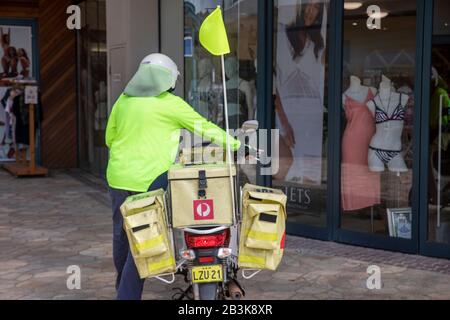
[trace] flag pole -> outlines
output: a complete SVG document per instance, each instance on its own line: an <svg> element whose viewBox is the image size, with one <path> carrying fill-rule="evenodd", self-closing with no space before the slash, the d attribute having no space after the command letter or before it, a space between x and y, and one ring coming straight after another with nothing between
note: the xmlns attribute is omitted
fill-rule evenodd
<svg viewBox="0 0 450 320"><path fill-rule="evenodd" d="M230 51L228 39L220 5L210 14L206 17L199 30L199 39L201 44L212 54L216 56L221 56L222 77L223 81L224 101L226 136L226 155L229 172L231 194L233 210L233 225L235 224L236 218L236 208L234 184L231 159L230 136L230 131L228 115L228 107L226 83L225 62L224 55L231 52Z"/></svg>
<svg viewBox="0 0 450 320"><path fill-rule="evenodd" d="M225 119L226 131L226 146L227 162L229 167L230 187L232 200L233 216L233 222L236 218L235 195L234 188L234 183L232 171L231 155L230 140L230 133L228 113L227 88L226 90L226 78L225 65L224 56L222 53L221 57L222 75L223 82L224 100Z"/></svg>

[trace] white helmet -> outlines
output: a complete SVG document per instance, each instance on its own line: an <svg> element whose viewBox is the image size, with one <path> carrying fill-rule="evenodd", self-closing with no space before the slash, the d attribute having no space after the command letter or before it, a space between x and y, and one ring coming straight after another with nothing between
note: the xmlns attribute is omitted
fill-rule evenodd
<svg viewBox="0 0 450 320"><path fill-rule="evenodd" d="M163 54L158 53L154 53L147 56L142 60L141 64L148 64L157 65L161 67L163 67L171 71L172 75L172 79L171 88L174 89L176 85L176 82L180 73L178 70L177 66L173 60L167 56Z"/></svg>

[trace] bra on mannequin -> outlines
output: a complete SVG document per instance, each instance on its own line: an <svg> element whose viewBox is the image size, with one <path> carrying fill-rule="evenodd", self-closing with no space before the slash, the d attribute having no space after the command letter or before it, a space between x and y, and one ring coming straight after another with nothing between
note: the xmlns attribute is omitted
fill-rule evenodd
<svg viewBox="0 0 450 320"><path fill-rule="evenodd" d="M400 94L399 97L399 101L391 116L388 115L388 111L386 111L381 108L380 108L375 99L374 98L373 102L375 106L375 116L376 124L380 124L391 121L404 121L405 117L406 114L405 109L402 105L402 94ZM381 103L381 100L379 96L378 95L378 99Z"/></svg>

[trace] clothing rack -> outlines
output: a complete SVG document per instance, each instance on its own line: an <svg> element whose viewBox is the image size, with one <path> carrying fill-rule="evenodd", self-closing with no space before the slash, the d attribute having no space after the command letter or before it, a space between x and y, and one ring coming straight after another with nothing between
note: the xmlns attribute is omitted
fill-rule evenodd
<svg viewBox="0 0 450 320"><path fill-rule="evenodd" d="M17 177L30 176L44 176L48 175L48 169L36 165L36 156L35 133L35 104L29 103L29 140L30 160L27 160L27 151L20 150L16 142L15 145L15 162L4 164L2 167L13 175ZM25 81L17 81L12 80L9 82L13 85L18 86L25 90L25 86L30 85L36 86L36 82L32 81L29 82Z"/></svg>

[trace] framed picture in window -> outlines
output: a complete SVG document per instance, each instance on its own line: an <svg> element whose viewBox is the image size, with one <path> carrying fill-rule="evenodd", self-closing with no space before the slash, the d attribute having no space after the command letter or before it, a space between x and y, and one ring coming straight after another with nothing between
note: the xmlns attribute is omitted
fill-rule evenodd
<svg viewBox="0 0 450 320"><path fill-rule="evenodd" d="M408 239L412 239L412 208L388 208L387 211L389 230L389 236L394 237Z"/></svg>

